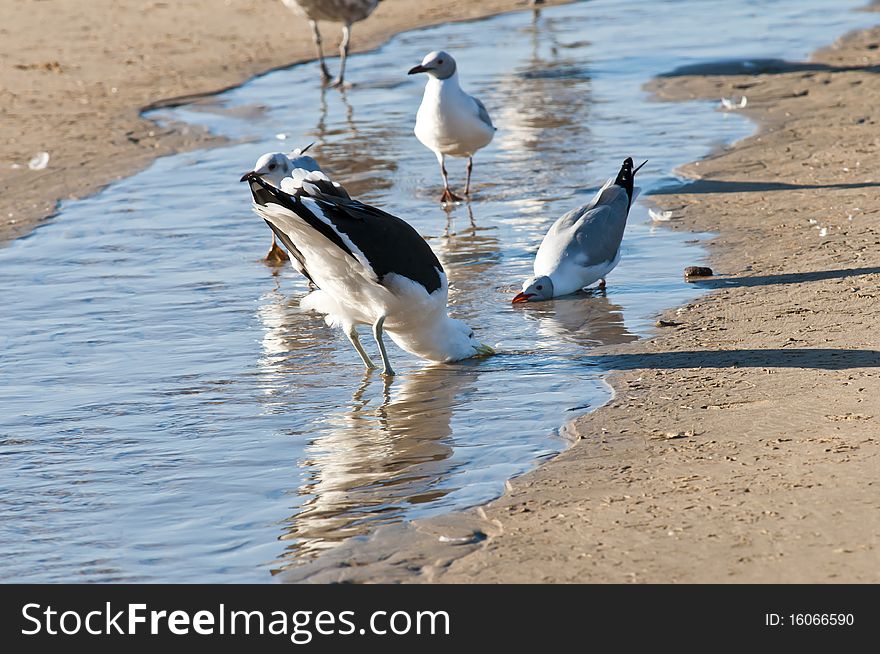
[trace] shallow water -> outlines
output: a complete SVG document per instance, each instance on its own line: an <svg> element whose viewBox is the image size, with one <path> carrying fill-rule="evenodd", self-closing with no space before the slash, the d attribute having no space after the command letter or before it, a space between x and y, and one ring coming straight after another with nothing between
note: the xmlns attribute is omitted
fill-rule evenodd
<svg viewBox="0 0 880 654"><path fill-rule="evenodd" d="M381 524L473 506L501 494L506 480L566 446L557 430L566 420L609 399L603 373L585 358L595 345L626 342L648 332L655 313L697 295L681 278L682 268L703 256L692 236L652 227L643 206L632 209L621 264L610 276L607 295L586 295L522 307L509 304L550 221L587 198L627 155L652 161L639 177L647 189L674 183L673 168L752 131L742 116L714 111L712 103L650 103L640 86L655 74L708 59L800 57L845 31L871 22L869 15L846 11L853 3L787 0L772 3L693 0L640 2L623 12L619 0L605 0L428 29L399 36L377 52L351 58L349 75L358 85L343 92L319 92L314 64L272 73L213 99L155 114L156 119L197 123L234 139L229 147L172 156L86 200L65 203L57 220L0 250L0 578L16 581L269 581L272 573ZM365 375L346 338L297 306L307 287L291 268L273 269L260 262L271 238L264 224L249 212L250 194L237 178L264 152L313 142L315 155L357 196L410 220L430 241L450 275L452 311L502 352L493 359L428 366L390 345L398 376L388 385L377 374ZM481 96L500 129L494 143L476 157L474 201L447 214L435 201L440 191L436 161L410 134L423 82L404 73L436 46L456 54L465 87ZM461 161L450 164L455 186L464 183Z"/></svg>

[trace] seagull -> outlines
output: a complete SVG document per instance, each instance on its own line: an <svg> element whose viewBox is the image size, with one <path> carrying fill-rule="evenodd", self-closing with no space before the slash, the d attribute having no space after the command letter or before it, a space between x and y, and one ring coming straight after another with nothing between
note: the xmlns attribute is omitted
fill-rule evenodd
<svg viewBox="0 0 880 654"><path fill-rule="evenodd" d="M352 199L342 186L332 181L322 172L297 169L276 188L256 170L246 173L240 180L249 182L257 215L264 219L293 257L295 267L317 288L302 300L300 306L324 314L328 325L341 327L368 370L376 368L360 343L356 326L370 325L382 359L384 376L394 376L383 338L385 332L405 351L430 361L447 362L494 354L492 348L479 342L471 328L447 314L448 284L443 267L425 240L405 221L381 210Z"/></svg>
<svg viewBox="0 0 880 654"><path fill-rule="evenodd" d="M444 191L440 202L454 202L462 199L450 191L445 163L446 155L468 158L465 195L469 195L474 153L491 142L496 130L484 104L460 88L456 63L452 56L442 51L434 51L425 56L421 64L410 69L407 74L427 73L429 77L425 87L423 98L418 111L414 132L420 142L435 153L439 163L444 184Z"/></svg>
<svg viewBox="0 0 880 654"><path fill-rule="evenodd" d="M253 171L260 175L265 181L277 188L281 188L281 183L284 178L289 176L295 169L302 169L312 172L319 172L323 170L315 159L304 154L308 150L315 144L313 143L303 148L294 149L289 155L279 152L268 153L261 156L254 166ZM272 236L272 245L264 260L273 263L279 263L290 260L288 255L278 246L274 230Z"/></svg>
<svg viewBox="0 0 880 654"><path fill-rule="evenodd" d="M340 67L339 74L332 86L342 86L344 79L345 65L349 50L351 27L353 23L366 19L375 9L381 0L282 0L283 4L308 19L320 64L320 69L323 83L328 83L331 77L324 60L321 36L316 22L320 20L342 23L342 40L339 47L340 53Z"/></svg>
<svg viewBox="0 0 880 654"><path fill-rule="evenodd" d="M633 159L626 158L616 178L607 182L589 203L565 214L552 225L541 243L534 262L534 276L523 283L522 291L513 298L514 303L545 300L574 293L598 280L600 289L605 289L605 276L617 266L620 258L620 247L632 201L640 190L634 186L634 176L648 161L633 169Z"/></svg>

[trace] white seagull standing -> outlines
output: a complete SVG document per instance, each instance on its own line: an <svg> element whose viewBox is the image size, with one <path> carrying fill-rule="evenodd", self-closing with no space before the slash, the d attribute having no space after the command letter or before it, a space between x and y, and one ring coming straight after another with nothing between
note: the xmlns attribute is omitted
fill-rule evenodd
<svg viewBox="0 0 880 654"><path fill-rule="evenodd" d="M552 225L541 243L534 262L534 276L523 283L522 291L513 298L513 303L545 300L574 293L599 280L599 288L605 288L605 276L617 266L620 258L620 248L631 204L640 190L634 186L634 176L646 162L634 169L632 158L626 158L615 180L610 178L589 203L565 214Z"/></svg>
<svg viewBox="0 0 880 654"><path fill-rule="evenodd" d="M444 186L441 202L461 201L462 199L450 191L445 163L445 156L468 157L465 195L469 195L474 154L492 141L496 130L486 108L481 101L468 94L460 88L456 62L452 56L442 51L434 51L425 56L422 63L409 70L407 74L427 73L429 77L418 112L414 132L421 143L434 152L440 165Z"/></svg>
<svg viewBox="0 0 880 654"><path fill-rule="evenodd" d="M350 45L351 25L367 18L374 10L381 0L282 0L284 5L307 18L311 28L314 42L319 60L323 83L328 83L331 77L324 60L321 36L316 22L320 20L342 23L342 40L339 47L340 51L340 67L339 74L332 86L341 86L344 81L345 67Z"/></svg>
<svg viewBox="0 0 880 654"><path fill-rule="evenodd" d="M263 154L257 161L253 169L263 179L276 188L281 188L281 183L284 178L290 176L295 169L302 169L312 172L322 172L321 167L315 159L304 154L308 150L315 144L313 143L303 148L294 149L289 155L279 152ZM272 245L264 260L273 263L279 263L289 260L288 256L277 244L274 230L272 236Z"/></svg>
<svg viewBox="0 0 880 654"><path fill-rule="evenodd" d="M297 169L276 188L254 170L241 178L249 183L256 213L265 220L295 259L294 266L318 288L302 300L300 307L323 313L329 326L341 326L368 370L375 367L361 345L356 327L363 324L370 325L382 359L384 376L394 375L382 337L385 331L405 351L430 361L447 362L493 354L493 349L476 340L472 329L447 314L448 282L441 264L425 240L405 221L379 209L351 199L345 189L333 182L323 173Z"/></svg>

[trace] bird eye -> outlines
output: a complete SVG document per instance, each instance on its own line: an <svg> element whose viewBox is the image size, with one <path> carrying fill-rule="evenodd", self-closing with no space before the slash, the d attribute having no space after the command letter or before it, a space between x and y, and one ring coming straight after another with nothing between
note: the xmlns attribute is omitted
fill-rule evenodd
<svg viewBox="0 0 880 654"><path fill-rule="evenodd" d="M268 167L268 168L270 171L275 169L278 166L274 163L271 163Z"/></svg>
<svg viewBox="0 0 880 654"><path fill-rule="evenodd" d="M536 289L540 291L541 290L543 290L543 286L542 285L538 285L537 287L536 285Z"/></svg>
<svg viewBox="0 0 880 654"><path fill-rule="evenodd" d="M469 334L469 338L473 338L474 336L474 332L472 329Z"/></svg>
<svg viewBox="0 0 880 654"><path fill-rule="evenodd" d="M441 65L443 64L443 59L438 59L437 63Z"/></svg>

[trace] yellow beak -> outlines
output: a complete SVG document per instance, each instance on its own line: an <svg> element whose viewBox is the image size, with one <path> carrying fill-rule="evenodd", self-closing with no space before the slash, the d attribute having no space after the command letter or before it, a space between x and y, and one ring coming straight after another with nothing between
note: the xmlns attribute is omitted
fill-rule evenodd
<svg viewBox="0 0 880 654"><path fill-rule="evenodd" d="M490 356L496 354L494 349L488 345L484 344L481 344L475 348L477 351L477 356Z"/></svg>

